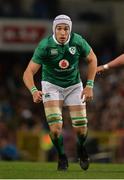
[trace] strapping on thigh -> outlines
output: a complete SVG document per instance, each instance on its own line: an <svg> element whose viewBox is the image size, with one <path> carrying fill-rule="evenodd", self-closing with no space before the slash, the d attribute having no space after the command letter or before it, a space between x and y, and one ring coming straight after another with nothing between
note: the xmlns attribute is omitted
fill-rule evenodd
<svg viewBox="0 0 124 180"><path fill-rule="evenodd" d="M58 123L62 123L62 115L61 114L54 113L47 115L46 119L47 117L47 121L49 125Z"/></svg>
<svg viewBox="0 0 124 180"><path fill-rule="evenodd" d="M71 118L72 122L72 126L75 127L82 127L87 126L87 118L85 117L74 117L76 118Z"/></svg>
<svg viewBox="0 0 124 180"><path fill-rule="evenodd" d="M80 109L73 109L73 112L71 109L70 114L70 115L72 123L72 126L75 127L87 126L87 120L86 109L84 108Z"/></svg>
<svg viewBox="0 0 124 180"><path fill-rule="evenodd" d="M51 108L45 108L46 118L49 125L57 123L62 123L62 114L59 108L57 107L53 107Z"/></svg>

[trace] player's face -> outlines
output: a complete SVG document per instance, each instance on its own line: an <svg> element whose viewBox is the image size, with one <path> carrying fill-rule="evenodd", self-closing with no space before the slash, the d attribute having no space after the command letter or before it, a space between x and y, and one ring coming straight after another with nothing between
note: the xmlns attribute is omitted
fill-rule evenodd
<svg viewBox="0 0 124 180"><path fill-rule="evenodd" d="M70 32L70 29L68 25L64 24L60 24L56 26L55 34L56 38L59 43L63 44L68 40Z"/></svg>

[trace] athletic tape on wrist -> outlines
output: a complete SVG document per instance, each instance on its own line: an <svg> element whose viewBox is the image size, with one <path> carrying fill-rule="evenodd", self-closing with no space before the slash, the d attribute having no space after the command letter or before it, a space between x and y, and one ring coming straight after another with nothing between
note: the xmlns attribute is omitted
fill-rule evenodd
<svg viewBox="0 0 124 180"><path fill-rule="evenodd" d="M108 64L107 64L103 65L104 70L105 69L108 69L109 68Z"/></svg>

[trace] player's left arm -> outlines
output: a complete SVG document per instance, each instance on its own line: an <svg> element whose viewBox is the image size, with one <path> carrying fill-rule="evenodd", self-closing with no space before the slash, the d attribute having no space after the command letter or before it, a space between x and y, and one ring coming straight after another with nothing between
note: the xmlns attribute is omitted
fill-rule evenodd
<svg viewBox="0 0 124 180"><path fill-rule="evenodd" d="M85 99L85 101L89 101L89 100L93 99L93 92L94 80L96 75L97 65L97 58L95 54L92 49L93 48L91 48L89 53L86 58L88 64L87 77L86 87L84 89L82 93L82 99L84 95Z"/></svg>
<svg viewBox="0 0 124 180"><path fill-rule="evenodd" d="M88 65L87 80L93 80L94 81L96 73L97 67L97 58L95 54L91 48L90 52L86 58L87 60Z"/></svg>

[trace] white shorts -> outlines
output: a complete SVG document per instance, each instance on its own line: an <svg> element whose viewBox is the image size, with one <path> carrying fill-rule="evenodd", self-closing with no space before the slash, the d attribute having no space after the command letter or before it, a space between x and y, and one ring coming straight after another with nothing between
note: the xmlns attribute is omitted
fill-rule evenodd
<svg viewBox="0 0 124 180"><path fill-rule="evenodd" d="M59 86L58 86L46 81L42 81L41 84L42 82L42 91L44 95L43 96L43 102L45 102L55 100L63 100L64 102L64 106L81 105L85 105L85 102L82 102L81 95L81 91L82 93L83 87L82 82L79 83L68 87L67 88L63 88Z"/></svg>

